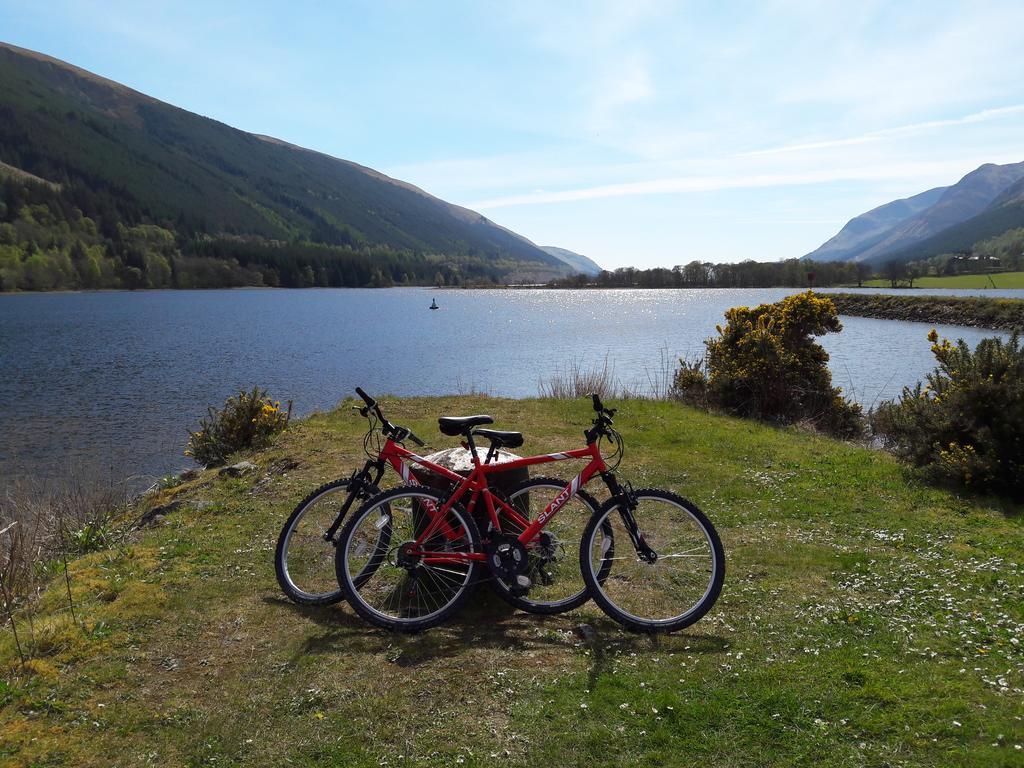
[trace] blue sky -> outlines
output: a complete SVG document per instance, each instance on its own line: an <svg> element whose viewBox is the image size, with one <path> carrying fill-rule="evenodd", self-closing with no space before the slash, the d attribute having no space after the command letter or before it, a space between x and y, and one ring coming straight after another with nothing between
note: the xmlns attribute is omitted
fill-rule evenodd
<svg viewBox="0 0 1024 768"><path fill-rule="evenodd" d="M850 217L884 202L950 183L982 163L1024 161L1024 2L1007 2L570 2L307 2L277 3L24 1L0 0L0 39L63 59L194 112L370 166L476 210L543 245L557 245L589 255L605 267L671 265L693 261L772 260L805 254L830 236Z"/></svg>

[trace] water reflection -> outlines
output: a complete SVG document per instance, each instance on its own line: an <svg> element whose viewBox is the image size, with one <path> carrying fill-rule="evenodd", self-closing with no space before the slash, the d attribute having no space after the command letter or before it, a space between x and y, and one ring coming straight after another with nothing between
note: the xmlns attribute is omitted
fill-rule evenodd
<svg viewBox="0 0 1024 768"><path fill-rule="evenodd" d="M360 384L371 391L405 395L480 391L512 397L536 395L540 381L573 362L589 367L608 363L625 385L642 391L680 356L696 357L728 307L780 300L793 290L663 290L553 291L546 290L434 291L421 289L267 291L263 290L1 295L0 305L0 479L17 473L62 474L75 462L118 477L133 473L159 475L184 466L185 427L233 392L259 383L281 400L294 399L299 415L331 407ZM894 395L933 367L924 324L845 317L843 334L824 338L836 383L865 405ZM992 331L940 326L939 333L974 344ZM427 310L433 297L441 309Z"/></svg>

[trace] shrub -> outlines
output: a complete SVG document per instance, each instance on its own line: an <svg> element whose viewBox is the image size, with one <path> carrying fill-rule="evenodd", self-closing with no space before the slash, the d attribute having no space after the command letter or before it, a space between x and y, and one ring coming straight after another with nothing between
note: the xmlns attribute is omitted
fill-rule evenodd
<svg viewBox="0 0 1024 768"><path fill-rule="evenodd" d="M871 416L873 429L898 456L920 468L935 479L953 482L975 490L1002 493L1024 499L1024 353L1016 333L1006 342L998 338L982 339L973 352L961 338L955 345L932 330L928 337L938 366L927 378L927 384L904 389L899 400L882 403Z"/></svg>
<svg viewBox="0 0 1024 768"><path fill-rule="evenodd" d="M201 420L198 431L189 431L188 446L185 453L207 467L225 463L228 455L245 448L259 448L267 445L272 437L285 429L291 415L291 401L285 411L281 411L280 402L270 400L264 391L255 386L252 392L240 392L238 396L229 398L222 409L209 408L207 417Z"/></svg>
<svg viewBox="0 0 1024 768"><path fill-rule="evenodd" d="M827 366L828 354L812 337L842 329L833 302L808 291L772 304L764 304L755 308L735 307L726 312L726 327L717 326L718 336L706 340L706 359L694 362L681 361L673 385L673 396L694 405L719 409L740 416L787 423L809 421L824 431L841 436L856 436L864 430L860 407L843 399L840 389L833 387Z"/></svg>

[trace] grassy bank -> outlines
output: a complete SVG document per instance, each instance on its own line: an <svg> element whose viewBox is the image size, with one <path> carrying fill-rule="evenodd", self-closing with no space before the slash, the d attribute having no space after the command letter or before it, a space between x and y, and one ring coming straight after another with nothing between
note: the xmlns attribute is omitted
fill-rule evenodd
<svg viewBox="0 0 1024 768"><path fill-rule="evenodd" d="M709 512L726 544L729 571L723 596L709 617L678 635L654 639L627 634L591 606L561 617L543 618L511 612L484 593L453 623L419 636L394 636L368 627L346 607L303 609L281 599L271 566L275 536L290 508L316 484L350 471L360 460L363 422L346 408L293 425L270 449L249 457L260 469L246 476L228 479L212 471L146 501L146 506L182 501L161 525L135 534L121 546L76 559L69 568L79 630L67 609L63 581L56 578L38 606L31 673L20 672L11 633L0 634L0 761L12 765L366 765L704 765L709 766L1020 765L1024 756L1024 621L1023 520L997 504L962 498L916 483L887 455L823 438L695 412L672 403L623 402L618 420L628 443L623 475L636 484L673 486ZM442 447L455 442L437 436L435 415L489 411L501 425L522 427L530 453L575 447L589 416L586 402L439 398L388 402L388 415ZM595 627L596 639L584 642L573 630L583 621ZM24 617L19 625L23 644L31 631Z"/></svg>
<svg viewBox="0 0 1024 768"><path fill-rule="evenodd" d="M1010 289L1024 289L1024 271L989 274L969 274L938 277L923 277L915 279L915 288L947 288L982 289L987 288ZM864 282L865 287L890 287L891 281L884 279L877 279Z"/></svg>
<svg viewBox="0 0 1024 768"><path fill-rule="evenodd" d="M840 314L875 318L904 320L936 324L948 324L987 328L1008 331L1024 331L1024 300L980 297L942 297L922 295L896 295L835 293L827 296L834 301Z"/></svg>

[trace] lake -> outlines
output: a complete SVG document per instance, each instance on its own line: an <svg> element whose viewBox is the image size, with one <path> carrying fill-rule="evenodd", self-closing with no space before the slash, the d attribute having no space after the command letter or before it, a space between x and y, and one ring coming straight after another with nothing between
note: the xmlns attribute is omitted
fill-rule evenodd
<svg viewBox="0 0 1024 768"><path fill-rule="evenodd" d="M0 485L21 474L59 477L74 469L117 480L134 475L138 484L189 465L182 455L188 426L237 390L258 384L280 401L294 400L297 416L333 407L359 384L373 394L422 395L479 392L512 397L537 395L541 381L574 363L589 369L607 364L624 384L643 391L680 356L698 356L728 307L777 301L796 289L618 290L436 290L412 289L349 289L109 292L0 295ZM865 406L898 394L933 368L925 324L845 317L843 333L823 337L835 383ZM940 334L974 343L994 331L939 326ZM928 291L914 294L1024 296L1024 291ZM428 311L432 297L442 308Z"/></svg>

